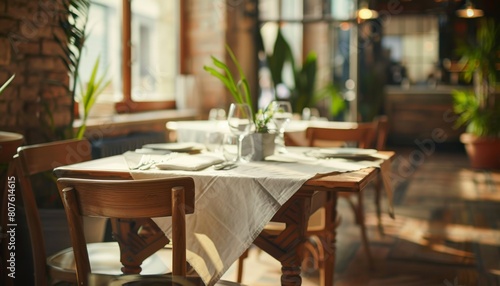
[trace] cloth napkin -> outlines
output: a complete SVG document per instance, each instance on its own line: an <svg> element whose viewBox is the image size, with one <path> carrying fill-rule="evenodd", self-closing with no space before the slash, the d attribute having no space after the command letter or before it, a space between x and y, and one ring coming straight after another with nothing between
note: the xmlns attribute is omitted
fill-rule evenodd
<svg viewBox="0 0 500 286"><path fill-rule="evenodd" d="M158 169L165 170L177 170L196 171L201 170L213 165L224 162L224 160L222 157L214 154L206 154L197 154L193 155L181 156L174 158L164 162L157 163L156 166Z"/></svg>

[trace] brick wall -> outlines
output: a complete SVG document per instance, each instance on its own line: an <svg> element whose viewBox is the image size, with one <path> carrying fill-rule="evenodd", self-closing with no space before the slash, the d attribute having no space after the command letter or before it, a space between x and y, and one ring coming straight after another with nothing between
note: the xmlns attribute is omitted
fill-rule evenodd
<svg viewBox="0 0 500 286"><path fill-rule="evenodd" d="M64 86L68 85L69 79L64 65L58 57L60 50L54 39L54 33L60 33L58 26L56 14L57 2L53 0L0 0L0 83L5 82L12 74L16 75L15 79L0 98L0 130L18 132L25 135L28 144L48 141L64 138L59 132L70 124L70 113L71 100Z"/></svg>
<svg viewBox="0 0 500 286"><path fill-rule="evenodd" d="M188 0L186 4L186 17L187 26L185 30L188 50L186 54L187 58L187 72L195 76L196 84L196 91L199 98L199 109L202 118L206 118L209 109L216 107L225 108L227 100L225 87L216 78L212 76L203 69L204 64L212 66L211 55L223 60L225 53L224 47L225 39L225 25L226 13L224 1Z"/></svg>

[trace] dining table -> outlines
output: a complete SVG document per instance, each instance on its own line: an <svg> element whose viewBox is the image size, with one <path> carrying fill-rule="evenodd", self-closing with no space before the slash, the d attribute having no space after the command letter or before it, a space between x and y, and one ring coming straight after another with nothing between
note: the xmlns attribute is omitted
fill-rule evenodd
<svg viewBox="0 0 500 286"><path fill-rule="evenodd" d="M313 156L320 149L307 147L290 147L288 154L273 155L263 160L239 164L234 168L220 170L211 166L193 169L187 168L176 169L177 163L185 166L191 162L196 165L196 160L218 157L215 153L203 151L199 153L179 152L145 154L141 152L134 156L145 156L160 163L143 170L131 168L130 158L131 152L124 154L56 168L53 173L59 178L66 177L120 179L141 179L165 177L188 176L194 178L196 198L194 214L187 216L187 260L206 285L213 285L253 243L279 261L282 267L281 285L301 285L301 248L305 240L308 218L318 209L326 206L327 214L326 227L320 238L325 250L326 275L332 283L335 264L335 244L337 217L337 192L360 192L375 178L381 174L389 202L393 199L390 178L390 162L394 155L393 151L377 151L361 158L326 158ZM122 249L123 273L134 273L146 257L165 245L165 240L171 233L169 218L153 218L148 222L142 222L151 229L150 237L137 247L137 239L127 237L127 231L137 231L137 227L132 230L130 222L113 223L113 231ZM280 234L266 232L263 227L271 221L281 223L285 226ZM130 251L129 243L136 245L136 251ZM388 212L392 212L391 203Z"/></svg>
<svg viewBox="0 0 500 286"><path fill-rule="evenodd" d="M166 128L172 141L181 142L196 142L205 144L210 135L217 134L226 134L230 133L227 120L196 120L174 121L170 121L166 123ZM338 121L312 120L303 120L293 119L285 125L285 141L287 145L300 146L308 146L308 142L306 136L306 131L307 127L338 128L343 129L356 128L358 123L354 122Z"/></svg>

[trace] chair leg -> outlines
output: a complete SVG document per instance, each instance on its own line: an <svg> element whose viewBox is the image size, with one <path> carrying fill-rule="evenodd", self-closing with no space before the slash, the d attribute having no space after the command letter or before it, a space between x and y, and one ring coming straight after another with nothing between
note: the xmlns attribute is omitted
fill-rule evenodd
<svg viewBox="0 0 500 286"><path fill-rule="evenodd" d="M242 282L243 269L244 265L244 260L248 257L249 249L246 249L244 253L240 256L238 260L237 271L237 282L240 283Z"/></svg>
<svg viewBox="0 0 500 286"><path fill-rule="evenodd" d="M381 214L381 204L380 206L381 194L382 182L381 178L377 178L375 181L375 201L377 218L377 222L378 230L381 235L384 235L384 231L382 223Z"/></svg>
<svg viewBox="0 0 500 286"><path fill-rule="evenodd" d="M358 205L356 211L356 216L358 219L358 223L361 231L361 235L362 241L367 258L370 269L374 269L374 266L370 248L368 239L366 229L364 214L363 196L363 192L359 192L358 195Z"/></svg>

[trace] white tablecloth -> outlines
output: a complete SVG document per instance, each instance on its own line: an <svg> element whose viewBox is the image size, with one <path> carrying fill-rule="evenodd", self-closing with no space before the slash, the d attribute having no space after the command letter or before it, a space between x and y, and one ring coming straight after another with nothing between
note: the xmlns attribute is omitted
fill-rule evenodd
<svg viewBox="0 0 500 286"><path fill-rule="evenodd" d="M227 121L223 120L195 120L193 121L183 121L169 122L168 127L176 132L178 142L192 142L205 143L208 134L213 132L224 133L230 133ZM356 123L348 122L315 121L292 120L286 125L285 130L291 137L297 137L298 142L305 140L305 131L308 126L326 127L345 128L352 128L356 126Z"/></svg>
<svg viewBox="0 0 500 286"><path fill-rule="evenodd" d="M235 169L220 171L215 170L211 167L200 171L153 170L141 171L131 171L132 176L137 179L183 176L190 176L195 180L196 196L195 213L187 216L187 260L201 277L207 285L213 285L250 245L283 204L309 179L318 174L353 171L372 166L378 167L383 160L356 162L334 159L309 161L301 162L252 162L240 165ZM156 219L155 221L169 237L171 232L169 219Z"/></svg>

